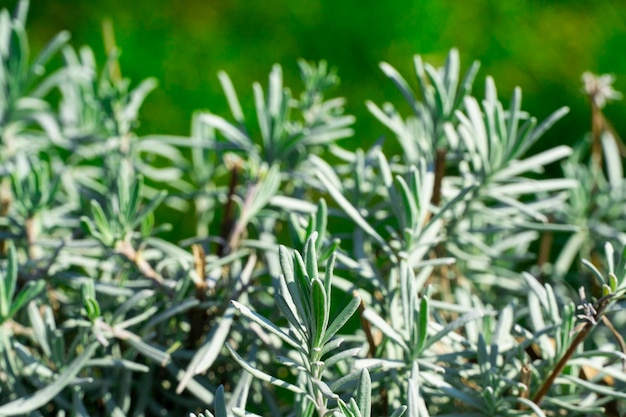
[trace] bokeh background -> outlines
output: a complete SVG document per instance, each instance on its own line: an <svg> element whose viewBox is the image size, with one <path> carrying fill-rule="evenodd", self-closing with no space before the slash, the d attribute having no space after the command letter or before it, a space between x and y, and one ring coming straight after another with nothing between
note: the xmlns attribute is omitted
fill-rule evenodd
<svg viewBox="0 0 626 417"><path fill-rule="evenodd" d="M86 44L93 48L102 64L104 57L101 25L104 18L112 19L121 55L122 74L136 83L150 76L158 78L160 88L150 95L142 111L139 134L158 133L188 135L192 111L203 108L227 116L227 108L216 75L219 70L226 70L233 80L242 101L252 108L251 82L261 81L264 85L273 62L282 64L287 83L297 93L300 89L296 59L326 60L337 69L342 83L336 94L348 98L348 111L357 116L356 134L348 146L368 146L387 131L365 109L364 100L402 102L401 96L379 70L378 63L383 60L393 65L415 86L412 56L420 53L426 61L440 66L451 46L460 48L463 70L475 59L482 63L474 91L482 95L485 75L493 75L501 97L507 101L515 85L523 87L524 109L541 119L562 105L571 106L571 114L554 128L545 140L560 143L580 140L589 128L589 113L580 78L584 71L616 74L616 89L626 92L626 1L452 0L321 0L221 0L32 0L27 27L33 51L37 52L58 31L66 29L71 32L74 47ZM622 136L626 136L626 103L622 101L608 106L606 112ZM13 8L15 0L3 1L7 7Z"/></svg>

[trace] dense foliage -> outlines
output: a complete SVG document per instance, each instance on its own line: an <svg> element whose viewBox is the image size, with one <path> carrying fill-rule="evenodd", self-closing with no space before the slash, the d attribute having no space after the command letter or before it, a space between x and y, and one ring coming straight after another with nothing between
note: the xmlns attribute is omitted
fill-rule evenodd
<svg viewBox="0 0 626 417"><path fill-rule="evenodd" d="M229 75L218 75L231 116L196 112L189 137L135 134L140 106L156 84L151 78L133 87L121 74L113 43L108 61L99 68L89 48L73 49L64 31L31 60L25 28L28 1L21 1L13 14L3 9L0 17L0 416L43 415L181 416L199 412L207 416L425 416L622 415L626 410L626 347L620 333L626 318L620 307L626 287L626 230L623 206L626 191L619 138L602 112L607 101L618 98L609 76L583 76L593 122L591 131L574 146L562 144L534 152L543 134L569 112L563 107L541 122L522 109L521 89L516 89L506 105L499 99L494 80L487 76L482 100L471 94L479 63L462 72L458 51L451 50L443 68L434 68L416 55L413 68L420 90L413 91L404 77L386 62L379 67L406 100L402 107L368 102L369 111L387 130L402 152L391 152L382 139L369 149L345 149L341 141L353 135L354 117L345 113L345 100L331 95L339 77L323 63L300 62L301 93L284 86L281 66L272 67L267 86L253 84L255 117L246 116ZM160 221L163 216L185 218L196 231L189 237ZM65 65L49 74L45 68L52 57L61 56ZM560 162L563 176L551 177L543 169Z"/></svg>

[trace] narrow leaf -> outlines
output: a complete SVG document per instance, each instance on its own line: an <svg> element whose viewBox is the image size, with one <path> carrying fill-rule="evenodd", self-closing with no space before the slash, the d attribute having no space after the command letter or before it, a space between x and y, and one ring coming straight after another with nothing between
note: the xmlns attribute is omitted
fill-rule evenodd
<svg viewBox="0 0 626 417"><path fill-rule="evenodd" d="M426 342L424 348L425 349L431 346L445 336L451 334L455 330L464 325L473 321L481 318L488 314L487 312L480 310L472 311L467 313L455 320L449 323L442 329L437 333L429 338Z"/></svg>
<svg viewBox="0 0 626 417"><path fill-rule="evenodd" d="M362 417L370 417L371 413L371 398L372 394L371 389L371 379L367 368L364 368L361 372L361 374L356 394L356 401L360 412Z"/></svg>
<svg viewBox="0 0 626 417"><path fill-rule="evenodd" d="M391 417L403 417L407 409L407 406L403 405L401 406L395 410L394 411L390 416ZM429 416L425 416L423 417L427 417Z"/></svg>
<svg viewBox="0 0 626 417"><path fill-rule="evenodd" d="M256 368L249 364L231 347L229 343L226 343L226 347L229 351L234 360L245 370L258 379L268 382L274 385L279 387L284 388L297 394L306 394L306 391L299 387L277 378L271 376Z"/></svg>
<svg viewBox="0 0 626 417"><path fill-rule="evenodd" d="M361 297L355 296L350 302L337 316L330 324L326 330L323 342L325 344L339 331L352 316L359 306L361 302Z"/></svg>
<svg viewBox="0 0 626 417"><path fill-rule="evenodd" d="M44 406L48 403L67 386L71 383L95 352L100 343L94 342L87 346L82 354L74 360L56 380L43 388L34 393L8 403L0 407L0 415L24 415Z"/></svg>
<svg viewBox="0 0 626 417"><path fill-rule="evenodd" d="M317 232L313 232L308 238L305 245L305 262L307 274L312 281L319 279L317 260L316 248Z"/></svg>
<svg viewBox="0 0 626 417"><path fill-rule="evenodd" d="M304 325L300 321L295 315L296 312L289 306L285 298L281 294L277 294L274 298L276 304L282 314L288 321L295 330L305 339L306 331Z"/></svg>
<svg viewBox="0 0 626 417"><path fill-rule="evenodd" d="M214 407L215 417L229 417L227 412L225 399L224 394L224 389L223 385L219 385L215 393L214 403Z"/></svg>
<svg viewBox="0 0 626 417"><path fill-rule="evenodd" d="M330 181L319 171L316 172L318 178L323 184L326 189L336 202L353 221L365 232L369 235L379 244L384 248L388 250L388 246L385 241L376 231L361 215L358 211Z"/></svg>
<svg viewBox="0 0 626 417"><path fill-rule="evenodd" d="M324 364L325 368L329 368L337 363L347 359L355 357L359 354L362 349L359 347L356 348L348 349L340 352L324 360ZM332 343L331 342L325 346L325 347ZM342 339L337 339L340 340Z"/></svg>
<svg viewBox="0 0 626 417"><path fill-rule="evenodd" d="M234 118L239 124L243 125L245 121L242 109L240 104L235 90L231 80L227 73L223 71L218 72L218 77L227 99L229 107Z"/></svg>
<svg viewBox="0 0 626 417"><path fill-rule="evenodd" d="M218 130L229 142L243 149L251 150L253 146L249 137L239 129L228 122L221 117L206 113L198 116L199 121Z"/></svg>
<svg viewBox="0 0 626 417"><path fill-rule="evenodd" d="M428 335L427 336L429 313L430 315L430 307L429 298L426 294L421 297L420 304L418 330L418 344L417 348L418 352L421 352L426 342Z"/></svg>
<svg viewBox="0 0 626 417"><path fill-rule="evenodd" d="M363 317L369 321L380 330L381 330L383 334L392 340L396 343L403 349L407 352L411 351L400 334L388 323L382 318L373 310L367 307L363 313Z"/></svg>
<svg viewBox="0 0 626 417"><path fill-rule="evenodd" d="M315 323L315 333L312 340L311 348L315 349L320 348L323 340L325 331L328 324L328 319L329 313L327 306L326 292L320 279L314 279L312 282L312 300L313 312Z"/></svg>
<svg viewBox="0 0 626 417"><path fill-rule="evenodd" d="M302 353L302 346L298 342L294 340L282 330L266 318L251 310L247 307L237 301L231 300L231 302L240 313L249 319L260 325L264 329L277 336L282 340L293 347Z"/></svg>
<svg viewBox="0 0 626 417"><path fill-rule="evenodd" d="M38 280L36 281L29 281L24 287L18 294L12 304L9 313L8 317L13 317L21 308L40 294L44 289L47 283L43 280Z"/></svg>

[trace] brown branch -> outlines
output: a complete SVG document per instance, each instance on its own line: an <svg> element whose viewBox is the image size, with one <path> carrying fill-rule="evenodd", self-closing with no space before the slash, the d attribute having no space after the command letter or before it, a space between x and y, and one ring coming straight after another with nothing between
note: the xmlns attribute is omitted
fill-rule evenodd
<svg viewBox="0 0 626 417"><path fill-rule="evenodd" d="M234 201L236 194L235 195L239 175L240 167L239 163L233 163L230 171L231 173L228 192L228 196L224 211L220 228L220 242L217 251L217 255L221 257L227 254L229 249L228 244L234 225Z"/></svg>
<svg viewBox="0 0 626 417"><path fill-rule="evenodd" d="M591 117L592 139L591 159L598 169L601 169L603 160L601 138L602 133L605 129L605 120L601 111L592 98L591 101Z"/></svg>
<svg viewBox="0 0 626 417"><path fill-rule="evenodd" d="M543 383L533 398L534 404L539 404L552 386L555 380L560 374L565 367L567 363L575 352L577 348L586 338L594 327L592 323L586 322L574 339L565 353L558 362L548 377Z"/></svg>
<svg viewBox="0 0 626 417"><path fill-rule="evenodd" d="M208 315L206 309L200 305L189 310L188 317L190 325L190 329L187 338L187 347L195 347L200 342L208 327ZM195 283L195 297L202 303L206 298L206 294L207 286L205 280L206 275L205 252L202 246L198 244L193 244L192 249L194 260L194 268L200 280Z"/></svg>
<svg viewBox="0 0 626 417"><path fill-rule="evenodd" d="M366 337L369 347L367 357L374 358L375 352L377 348L377 344L374 337L371 326L369 322L363 315L365 311L365 303L362 297L358 308L361 325L365 333ZM354 296L358 296L358 292L356 290L352 292Z"/></svg>
<svg viewBox="0 0 626 417"><path fill-rule="evenodd" d="M194 262L194 268L197 275L199 277L199 281L195 283L196 289L202 290L202 295L198 294L197 295L198 298L204 298L204 291L207 287L205 282L206 272L205 256L206 256L203 246L199 244L192 244L192 251Z"/></svg>
<svg viewBox="0 0 626 417"><path fill-rule="evenodd" d="M7 217L9 212L12 200L12 196L10 184L8 178L4 178L0 184L0 217ZM0 253L5 255L7 250L6 243L7 243L5 239L0 239ZM3 226L0 231L7 231L8 227Z"/></svg>
<svg viewBox="0 0 626 417"><path fill-rule="evenodd" d="M33 328L29 327L26 327L10 318L6 323L7 326L11 331L14 335L21 336L34 337L35 335Z"/></svg>
<svg viewBox="0 0 626 417"><path fill-rule="evenodd" d="M437 148L436 153L434 167L434 180L431 200L431 204L437 208L441 202L441 193L443 178L445 177L446 167L445 165L447 152L447 148ZM439 278L438 283L441 287L444 300L449 302L452 300L450 283L449 270L446 265L442 265L439 269L441 274ZM435 247L433 252L431 252L431 259L444 257L446 253L445 247L441 241ZM432 212L425 217L424 225L428 223L432 216Z"/></svg>
<svg viewBox="0 0 626 417"><path fill-rule="evenodd" d="M250 219L249 215L249 211L250 206L257 197L259 189L259 182L256 182L249 187L243 202L240 216L234 224L228 239L227 245L228 253L234 250L238 246L240 241L246 230L246 228Z"/></svg>
<svg viewBox="0 0 626 417"><path fill-rule="evenodd" d="M604 314L605 309L610 303L612 299L612 295L608 295L598 300L594 305L595 313L589 322L587 321L580 325L580 329L576 336L565 353L557 363L551 372L541 386L533 398L533 402L538 405L552 386L555 380L561 373L564 368L575 352L577 348L587 337L597 324Z"/></svg>
<svg viewBox="0 0 626 417"><path fill-rule="evenodd" d="M141 251L137 251L128 240L119 240L115 246L116 252L121 255L129 261L134 264L141 274L150 279L166 290L166 293L171 299L174 295L171 289L166 284L164 279L150 264L150 263L143 258Z"/></svg>
<svg viewBox="0 0 626 417"><path fill-rule="evenodd" d="M435 165L434 170L435 175L433 187L433 193L431 199L431 203L435 206L439 206L441 199L441 194L442 182L445 175L445 163L446 159L447 149L443 148L438 148L436 152Z"/></svg>
<svg viewBox="0 0 626 417"><path fill-rule="evenodd" d="M520 393L519 397L527 399L529 397L531 378L532 375L530 367L528 364L524 364L520 370L519 378L520 382L524 385L525 389ZM518 410L524 410L528 407L522 403L518 403Z"/></svg>
<svg viewBox="0 0 626 417"><path fill-rule="evenodd" d="M554 233L551 231L547 231L542 234L540 242L539 251L537 261L537 265L540 277L543 276L543 269L546 263L548 263L550 259L551 250L554 238ZM548 216L548 223L554 222L552 216Z"/></svg>

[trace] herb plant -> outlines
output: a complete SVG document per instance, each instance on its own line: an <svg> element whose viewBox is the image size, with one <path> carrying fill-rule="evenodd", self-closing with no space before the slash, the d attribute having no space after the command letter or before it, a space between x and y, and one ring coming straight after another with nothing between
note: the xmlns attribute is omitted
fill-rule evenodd
<svg viewBox="0 0 626 417"><path fill-rule="evenodd" d="M407 115L390 103L365 103L390 136L362 149L347 145L355 118L344 111L345 99L333 96L340 79L326 63L299 62L302 84L299 91L285 86L280 65L272 67L267 87L254 83L252 112L241 104L229 75L218 74L231 115L195 113L188 138L162 134L136 136L140 106L157 83L150 79L135 86L121 75L115 46L108 37L108 60L99 67L90 48L73 49L67 33L58 34L38 56L31 60L25 26L29 2L21 0L14 13L2 9L0 21L0 416L170 416L233 416L362 417L622 415L626 412L626 346L622 337L626 317L621 308L626 290L623 145L602 110L609 100L620 98L608 76L583 75L592 115L591 133L576 144L536 147L554 123L567 123L565 106L541 121L523 110L521 89L516 88L508 102L501 102L494 79L486 76L484 98L472 95L479 63L462 72L458 51L453 49L440 69L414 57L416 88L387 62L381 68L410 109ZM52 71L48 61L57 55L63 64Z"/></svg>

